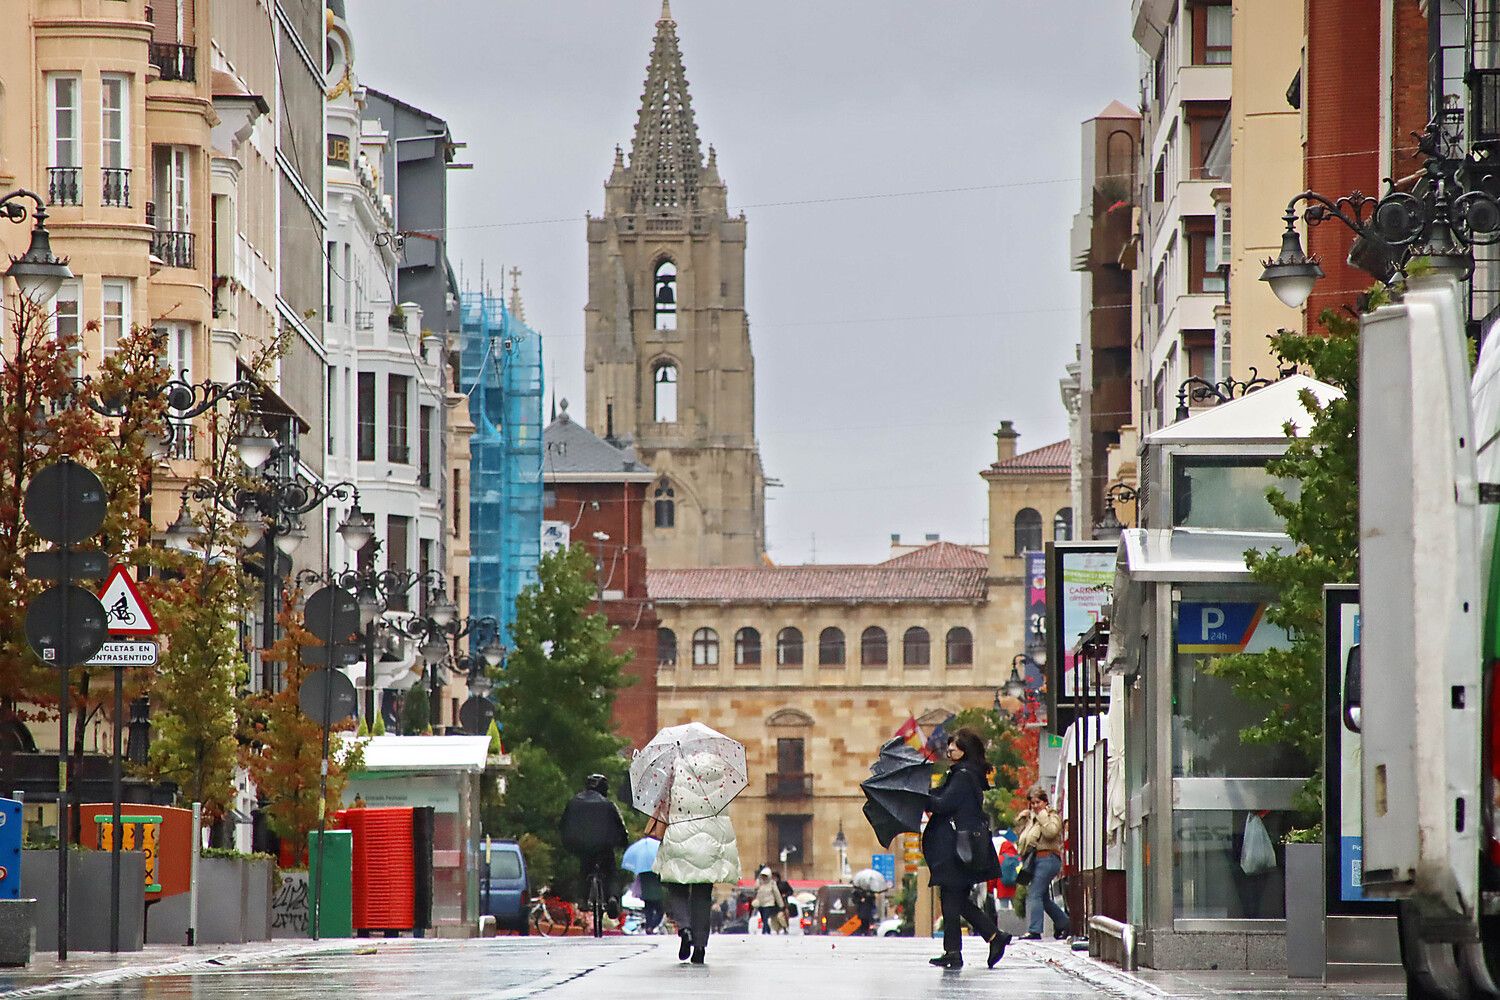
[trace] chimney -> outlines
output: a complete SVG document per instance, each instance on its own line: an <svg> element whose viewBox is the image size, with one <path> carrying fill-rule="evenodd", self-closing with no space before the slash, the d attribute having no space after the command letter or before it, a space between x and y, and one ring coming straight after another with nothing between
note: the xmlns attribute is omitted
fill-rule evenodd
<svg viewBox="0 0 1500 1000"><path fill-rule="evenodd" d="M890 536L890 542L892 546L899 546L901 543L901 535L898 533L892 533Z"/></svg>
<svg viewBox="0 0 1500 1000"><path fill-rule="evenodd" d="M925 536L925 542L929 544L940 542L940 533L927 533Z"/></svg>
<svg viewBox="0 0 1500 1000"><path fill-rule="evenodd" d="M1002 420L999 430L995 432L997 443L997 462L1003 462L1016 456L1016 444L1019 434L1014 428L1011 420Z"/></svg>

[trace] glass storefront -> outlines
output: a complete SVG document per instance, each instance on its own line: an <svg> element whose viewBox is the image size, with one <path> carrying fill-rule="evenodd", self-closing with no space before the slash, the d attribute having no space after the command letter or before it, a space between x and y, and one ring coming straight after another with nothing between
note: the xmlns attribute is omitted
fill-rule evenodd
<svg viewBox="0 0 1500 1000"><path fill-rule="evenodd" d="M1178 919L1272 919L1285 917L1284 837L1293 824L1291 812L1272 810L1176 810L1173 816L1173 853L1174 917Z"/></svg>

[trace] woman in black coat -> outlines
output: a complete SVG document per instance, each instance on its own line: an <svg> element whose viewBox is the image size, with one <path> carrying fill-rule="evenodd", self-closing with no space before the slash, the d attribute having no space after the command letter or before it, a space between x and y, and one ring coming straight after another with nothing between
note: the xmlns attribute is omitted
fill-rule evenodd
<svg viewBox="0 0 1500 1000"><path fill-rule="evenodd" d="M946 756L951 766L941 785L930 795L930 817L921 840L930 875L930 884L939 889L943 918L943 956L929 960L931 965L952 969L962 968L962 920L989 943L988 966L993 968L1003 955L1012 935L999 930L993 920L969 898L972 886L999 877L999 866L993 850L977 852L969 864L963 863L958 854L958 830L989 829L983 810L983 792L990 787L984 743L977 734L967 728L959 730L947 743Z"/></svg>

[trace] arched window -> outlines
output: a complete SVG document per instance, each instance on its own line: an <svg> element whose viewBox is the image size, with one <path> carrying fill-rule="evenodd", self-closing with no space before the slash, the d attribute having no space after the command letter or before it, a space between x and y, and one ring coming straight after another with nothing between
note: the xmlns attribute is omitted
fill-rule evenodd
<svg viewBox="0 0 1500 1000"><path fill-rule="evenodd" d="M677 639L673 630L669 628L662 627L657 629L657 641L658 665L664 667L674 667L677 662Z"/></svg>
<svg viewBox="0 0 1500 1000"><path fill-rule="evenodd" d="M675 524L675 492L668 481L663 480L654 491L654 523L656 528L673 528Z"/></svg>
<svg viewBox="0 0 1500 1000"><path fill-rule="evenodd" d="M655 329L673 331L677 329L677 269L671 260L664 260L656 267L653 290Z"/></svg>
<svg viewBox="0 0 1500 1000"><path fill-rule="evenodd" d="M820 665L842 665L845 661L845 639L844 634L840 629L833 627L822 629L819 638L819 646L818 661Z"/></svg>
<svg viewBox="0 0 1500 1000"><path fill-rule="evenodd" d="M737 666L759 665L761 661L761 639L759 631L752 627L742 627L736 632L735 637L734 661Z"/></svg>
<svg viewBox="0 0 1500 1000"><path fill-rule="evenodd" d="M778 666L794 666L803 664L803 637L801 631L794 627L787 627L780 630L777 636L776 649L777 662Z"/></svg>
<svg viewBox="0 0 1500 1000"><path fill-rule="evenodd" d="M911 666L927 666L930 662L930 637L927 629L917 626L907 629L903 637L903 664Z"/></svg>
<svg viewBox="0 0 1500 1000"><path fill-rule="evenodd" d="M693 666L716 666L719 661L719 641L716 631L710 628L705 627L698 629L694 632L692 642Z"/></svg>
<svg viewBox="0 0 1500 1000"><path fill-rule="evenodd" d="M888 642L885 630L876 626L869 626L861 633L861 664L867 666L885 666L888 662Z"/></svg>
<svg viewBox="0 0 1500 1000"><path fill-rule="evenodd" d="M654 421L660 423L675 423L677 419L678 405L678 370L675 364L668 362L661 362L653 369L653 377Z"/></svg>
<svg viewBox="0 0 1500 1000"><path fill-rule="evenodd" d="M967 666L973 664L973 639L970 630L964 627L953 627L948 630L945 640L947 664Z"/></svg>
<svg viewBox="0 0 1500 1000"><path fill-rule="evenodd" d="M1071 507L1065 507L1058 510L1054 516L1053 525L1053 540L1058 541L1068 541L1072 539L1073 512Z"/></svg>
<svg viewBox="0 0 1500 1000"><path fill-rule="evenodd" d="M1024 508L1016 514L1014 524L1015 554L1019 555L1028 551L1041 551L1043 547L1042 528L1042 518L1039 512L1031 508Z"/></svg>

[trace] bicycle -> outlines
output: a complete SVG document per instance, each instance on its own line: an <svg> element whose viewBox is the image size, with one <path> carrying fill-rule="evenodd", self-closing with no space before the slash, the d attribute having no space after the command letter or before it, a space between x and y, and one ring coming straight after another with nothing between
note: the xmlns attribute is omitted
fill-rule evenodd
<svg viewBox="0 0 1500 1000"><path fill-rule="evenodd" d="M538 895L532 898L527 921L536 932L545 936L566 936L579 922L579 913L572 903L550 891L549 887L544 886Z"/></svg>

